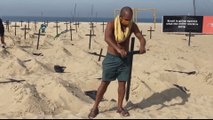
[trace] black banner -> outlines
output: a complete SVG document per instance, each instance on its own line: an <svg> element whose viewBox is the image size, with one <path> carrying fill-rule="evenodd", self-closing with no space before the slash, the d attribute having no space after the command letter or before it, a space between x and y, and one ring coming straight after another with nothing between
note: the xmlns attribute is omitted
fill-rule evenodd
<svg viewBox="0 0 213 120"><path fill-rule="evenodd" d="M201 33L202 31L203 16L163 16L163 32L196 32Z"/></svg>

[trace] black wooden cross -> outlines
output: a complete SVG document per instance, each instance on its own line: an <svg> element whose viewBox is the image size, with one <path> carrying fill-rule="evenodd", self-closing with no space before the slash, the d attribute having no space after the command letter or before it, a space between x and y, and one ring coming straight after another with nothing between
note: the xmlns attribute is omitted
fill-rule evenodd
<svg viewBox="0 0 213 120"><path fill-rule="evenodd" d="M127 102L129 98L130 89L131 81L132 70L133 60L133 55L135 54L139 54L139 51L134 51L134 47L135 39L136 38L132 37L131 42L131 49L130 47L129 57L128 55L130 62L129 60L130 68L129 74L128 78L129 76L127 83L126 96L125 100L126 99Z"/></svg>
<svg viewBox="0 0 213 120"><path fill-rule="evenodd" d="M72 31L76 29L72 29L72 22L70 21L69 25L70 23L70 32L71 42L72 40Z"/></svg>
<svg viewBox="0 0 213 120"><path fill-rule="evenodd" d="M101 60L102 54L103 49L101 48L98 60L99 62Z"/></svg>
<svg viewBox="0 0 213 120"><path fill-rule="evenodd" d="M21 26L22 28L22 23L25 22L21 20L20 23L21 21Z"/></svg>
<svg viewBox="0 0 213 120"><path fill-rule="evenodd" d="M56 24L57 25L53 27L56 27L56 37L58 34L58 28L61 26L58 26L58 21L55 22Z"/></svg>
<svg viewBox="0 0 213 120"><path fill-rule="evenodd" d="M104 26L107 25L103 22L101 25L103 26L103 33L104 31Z"/></svg>
<svg viewBox="0 0 213 120"><path fill-rule="evenodd" d="M77 23L79 29L80 24L79 20Z"/></svg>
<svg viewBox="0 0 213 120"><path fill-rule="evenodd" d="M91 30L90 29L90 34L86 34L86 36L89 36L89 50L91 47L91 40L92 36L96 36L94 33L93 35Z"/></svg>
<svg viewBox="0 0 213 120"><path fill-rule="evenodd" d="M75 29L77 33L77 27L79 27L79 22L76 22L72 25L75 25Z"/></svg>
<svg viewBox="0 0 213 120"><path fill-rule="evenodd" d="M10 27L15 27L15 37L16 35L16 28L21 26L18 26L16 22L14 23L16 24Z"/></svg>
<svg viewBox="0 0 213 120"><path fill-rule="evenodd" d="M21 28L21 30L24 30L24 39L26 39L26 31L29 30L30 30L30 29L26 27L26 24L24 28Z"/></svg>
<svg viewBox="0 0 213 120"><path fill-rule="evenodd" d="M68 22L63 23L66 25L66 31L68 31L68 24L71 24Z"/></svg>
<svg viewBox="0 0 213 120"><path fill-rule="evenodd" d="M95 27L93 22L91 22L90 24L90 28L92 31L93 36L94 34L94 29L96 26Z"/></svg>
<svg viewBox="0 0 213 120"><path fill-rule="evenodd" d="M6 27L9 33L9 29L10 25L9 27L10 24L9 20L6 20Z"/></svg>
<svg viewBox="0 0 213 120"><path fill-rule="evenodd" d="M35 30L37 30L37 22L35 21L34 20Z"/></svg>
<svg viewBox="0 0 213 120"><path fill-rule="evenodd" d="M191 32L188 33L190 34L184 34L189 37L188 46L190 46L191 41L191 37L194 37L193 33L192 35Z"/></svg>
<svg viewBox="0 0 213 120"><path fill-rule="evenodd" d="M41 34L40 30L40 28L38 33L34 33L34 35L38 35L37 45L37 49L38 51L39 44L40 36L44 36L46 34Z"/></svg>
<svg viewBox="0 0 213 120"><path fill-rule="evenodd" d="M28 29L30 29L30 21L28 20L27 24L28 22Z"/></svg>
<svg viewBox="0 0 213 120"><path fill-rule="evenodd" d="M101 59L101 57L105 57L106 56L102 55L103 48L102 50L102 47L99 54L95 52L87 52L90 54L97 56L99 56L98 61L102 60Z"/></svg>
<svg viewBox="0 0 213 120"><path fill-rule="evenodd" d="M150 40L152 37L152 32L156 30L152 30L152 27L150 25L150 30L146 30L149 31L150 31Z"/></svg>

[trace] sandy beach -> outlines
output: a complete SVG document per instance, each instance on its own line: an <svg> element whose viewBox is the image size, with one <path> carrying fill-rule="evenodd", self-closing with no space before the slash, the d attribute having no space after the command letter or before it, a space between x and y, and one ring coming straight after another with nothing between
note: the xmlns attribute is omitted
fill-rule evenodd
<svg viewBox="0 0 213 120"><path fill-rule="evenodd" d="M56 36L55 22L49 22L44 36L40 36L39 46L38 50L36 49L38 36L33 33L37 33L41 23L37 23L37 30L34 26L34 23L30 23L30 30L27 31L26 39L24 39L24 30L20 30L28 23L24 22L22 27L18 27L15 36L14 27L10 27L10 32L5 28L5 41L7 45L7 49L0 49L0 118L58 118L76 118L85 119L93 105L94 100L84 93L88 91L96 91L100 83L102 71L102 65L103 57L98 61L100 50L103 49L102 55L105 56L107 51L107 45L104 39L104 33L102 30L102 22L95 23L94 33L96 35L91 38L91 47L89 50L89 36L85 35L90 33L90 24L87 22L81 22L77 31L72 31L72 41L70 35L70 30L66 31L66 26L63 22L59 22L58 36ZM160 118L178 119L207 118L213 118L213 53L213 35L196 35L191 38L191 45L188 47L188 37L183 34L162 33L162 24L158 22L150 40L149 30L151 25L154 30L153 23L137 23L140 29L145 36L147 43L146 47L147 51L144 55L134 55L131 84L130 95L129 101L124 101L125 108L129 110L130 116L125 118L116 113L117 99L117 81L111 82L100 106L100 114L95 118L100 119L132 119L137 118L141 119ZM56 73L53 66L57 65L66 67L63 73ZM139 43L137 39L135 41L135 50L139 49ZM11 25L16 24L12 21ZM75 29L74 24L71 28Z"/></svg>

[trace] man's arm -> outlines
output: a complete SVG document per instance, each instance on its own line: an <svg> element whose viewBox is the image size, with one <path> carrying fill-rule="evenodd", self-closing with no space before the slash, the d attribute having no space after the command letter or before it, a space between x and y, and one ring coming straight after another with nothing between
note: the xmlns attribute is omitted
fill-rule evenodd
<svg viewBox="0 0 213 120"><path fill-rule="evenodd" d="M109 46L113 48L115 50L123 57L127 55L127 51L126 53L125 49L121 48L118 46L116 40L115 42L114 30L114 26L113 22L108 22L107 27L106 25L105 36L105 40Z"/></svg>
<svg viewBox="0 0 213 120"><path fill-rule="evenodd" d="M146 52L145 45L146 45L146 41L142 34L139 30L138 26L134 23L133 24L133 31L135 35L138 39L140 42L140 46L139 50L141 54L145 53Z"/></svg>

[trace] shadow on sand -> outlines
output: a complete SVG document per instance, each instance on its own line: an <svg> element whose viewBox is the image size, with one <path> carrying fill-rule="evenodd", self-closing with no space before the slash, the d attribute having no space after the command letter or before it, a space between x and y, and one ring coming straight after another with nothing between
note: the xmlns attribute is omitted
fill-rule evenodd
<svg viewBox="0 0 213 120"><path fill-rule="evenodd" d="M131 101L127 103L128 104L124 107L129 110L139 108L144 109L150 107L154 105L161 105L161 107L156 110L159 110L165 107L169 107L177 105L183 105L187 102L189 97L190 97L190 93L188 93L184 92L177 88L171 88L166 90L165 90L159 93L155 93L150 96L149 98L145 99L144 98L141 102L137 103L132 103ZM165 102L170 102L174 99L177 98L178 96L181 100L181 102L178 98L178 101L175 103L169 104L171 105L166 105Z"/></svg>
<svg viewBox="0 0 213 120"><path fill-rule="evenodd" d="M161 105L161 107L156 110L164 109L162 108L166 107L170 107L178 105L183 105L187 102L189 97L190 97L190 93L183 92L183 91L178 88L171 88L167 89L159 93L155 93L151 95L151 96L146 99L144 99L138 103L132 103L130 100L124 108L128 110L136 109L140 108L138 109L143 109L148 108L154 105ZM101 113L109 111L112 111L118 109L115 107L111 108L110 108L100 112ZM171 100L178 98L176 97L181 98L176 101L175 102L177 103L174 103L174 100L172 104L168 105L165 104L166 101L167 103L173 101Z"/></svg>

